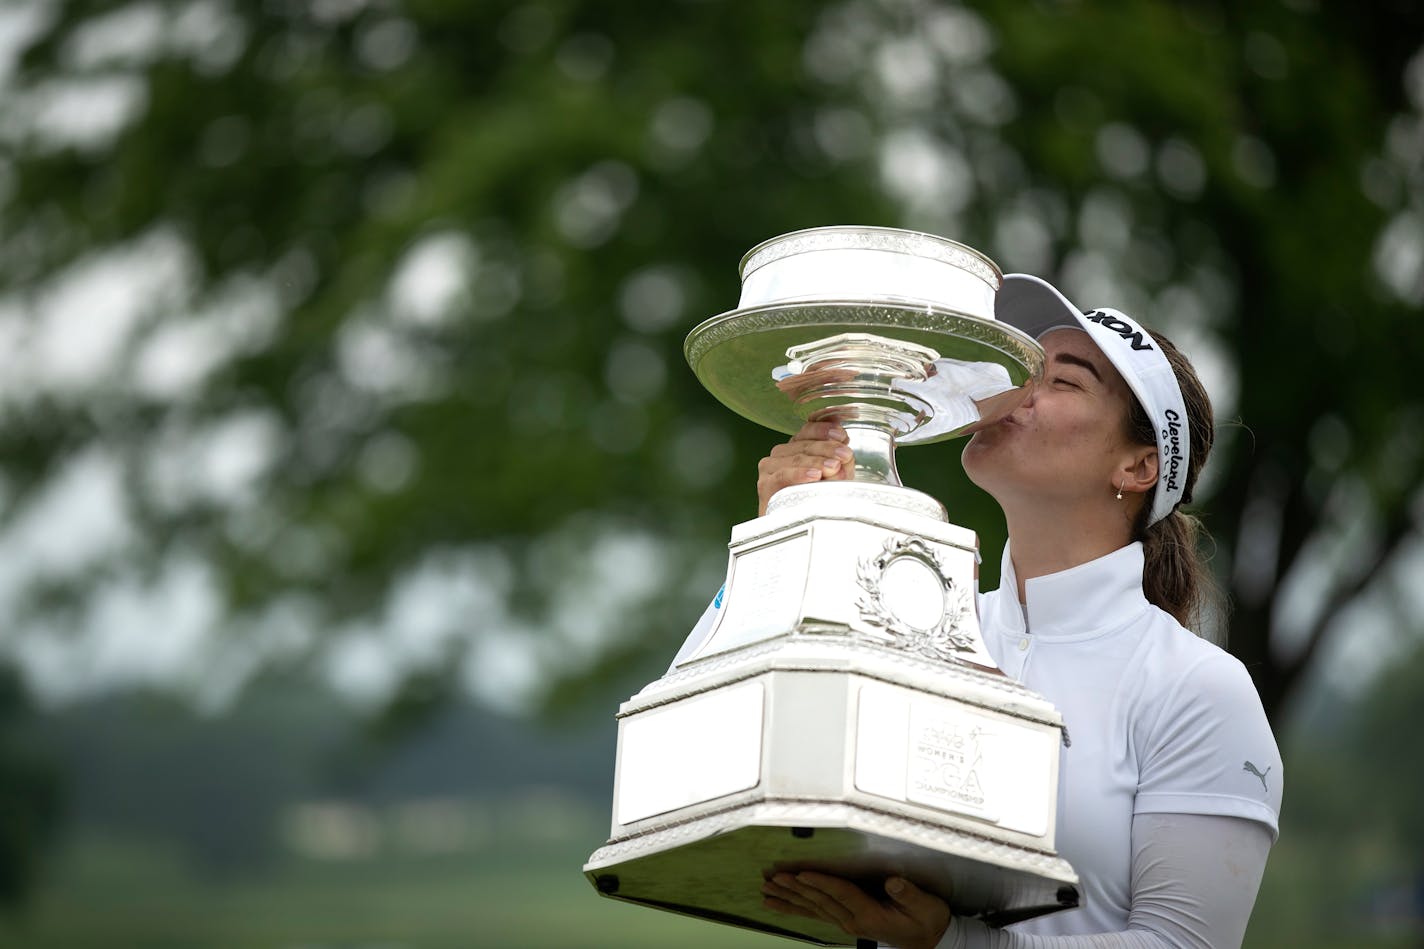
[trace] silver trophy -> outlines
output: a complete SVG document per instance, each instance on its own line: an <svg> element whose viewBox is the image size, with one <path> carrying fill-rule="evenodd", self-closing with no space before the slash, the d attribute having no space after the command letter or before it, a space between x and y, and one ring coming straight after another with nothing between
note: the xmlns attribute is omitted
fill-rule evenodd
<svg viewBox="0 0 1424 949"><path fill-rule="evenodd" d="M950 522L939 501L899 484L894 447L952 438L998 420L1015 408L1043 366L1043 351L1033 339L994 319L994 298L1003 278L993 261L969 247L932 235L884 228L834 227L795 232L761 243L743 258L740 306L699 324L687 337L685 353L700 382L732 411L781 433L794 433L809 419L834 418L847 431L855 457L855 479L792 486L777 493L763 516L732 529L728 581L715 624L694 653L620 706L611 837L583 868L600 893L618 899L825 945L855 944L838 926L763 909L759 885L773 872L815 869L856 880L875 891L887 876L902 876L947 900L955 913L999 925L1078 904L1077 876L1053 849L1062 719L1050 703L1000 673L983 645L976 613L977 537Z"/></svg>

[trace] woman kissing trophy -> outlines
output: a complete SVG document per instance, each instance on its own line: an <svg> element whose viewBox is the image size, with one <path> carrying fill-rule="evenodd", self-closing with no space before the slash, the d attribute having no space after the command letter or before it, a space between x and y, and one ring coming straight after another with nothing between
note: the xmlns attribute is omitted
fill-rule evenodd
<svg viewBox="0 0 1424 949"><path fill-rule="evenodd" d="M790 233L759 244L742 259L740 305L695 327L684 344L688 361L703 386L737 414L782 433L795 434L807 421L830 420L845 431L854 457L854 478L793 485L776 493L764 515L732 528L728 582L667 673L620 706L611 837L583 868L599 892L614 898L824 945L856 942L829 922L775 913L762 906L760 882L781 871L818 870L874 886L888 877L902 877L947 901L954 913L999 925L1078 904L1077 875L1054 849L1062 718L1049 702L1000 673L982 642L975 604L978 552L974 532L951 524L944 505L898 480L894 448L966 435L1013 412L1043 368L1043 350L1032 337L993 318L1003 274L987 256L954 241L922 233L875 227L828 227Z"/></svg>

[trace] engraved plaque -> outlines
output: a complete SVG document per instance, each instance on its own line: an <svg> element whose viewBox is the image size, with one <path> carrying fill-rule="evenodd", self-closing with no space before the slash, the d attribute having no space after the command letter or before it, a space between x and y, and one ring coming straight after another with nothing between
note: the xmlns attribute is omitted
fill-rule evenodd
<svg viewBox="0 0 1424 949"><path fill-rule="evenodd" d="M703 655L731 650L784 632L797 624L810 561L811 541L808 533L802 532L740 553L728 585L744 582L750 594L730 601Z"/></svg>
<svg viewBox="0 0 1424 949"><path fill-rule="evenodd" d="M984 786L990 775L994 754L997 737L991 725L959 706L931 707L927 701L911 702L907 752L906 796L908 800L980 818L993 823L1000 823L999 807L991 805Z"/></svg>
<svg viewBox="0 0 1424 949"><path fill-rule="evenodd" d="M765 691L759 682L749 682L715 692L707 693L678 704L649 710L626 719L620 731L618 771L626 780L617 788L616 821L625 824L754 787L760 780L761 741Z"/></svg>
<svg viewBox="0 0 1424 949"><path fill-rule="evenodd" d="M999 713L978 710L964 704L874 682L861 688L857 734L858 750L855 784L861 790L899 801L920 804L994 824L1005 829L1042 837L1047 832L1056 795L1053 768L1056 734Z"/></svg>

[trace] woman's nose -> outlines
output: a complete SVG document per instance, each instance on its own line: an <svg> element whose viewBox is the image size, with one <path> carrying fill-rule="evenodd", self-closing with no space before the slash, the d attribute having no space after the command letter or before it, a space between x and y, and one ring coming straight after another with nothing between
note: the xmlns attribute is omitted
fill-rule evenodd
<svg viewBox="0 0 1424 949"><path fill-rule="evenodd" d="M1021 408L1032 405L1036 398L1037 391L1042 382L1041 378L1030 378L1024 385L1026 394L1020 405Z"/></svg>

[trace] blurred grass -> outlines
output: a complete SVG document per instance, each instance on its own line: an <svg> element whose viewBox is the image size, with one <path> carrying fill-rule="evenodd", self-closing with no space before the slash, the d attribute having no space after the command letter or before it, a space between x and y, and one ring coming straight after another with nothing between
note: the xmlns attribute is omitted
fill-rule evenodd
<svg viewBox="0 0 1424 949"><path fill-rule="evenodd" d="M464 949L471 947L526 947L530 949L629 947L763 947L789 944L784 941L598 897L580 872L584 848L542 846L499 856L384 859L338 864L294 860L259 876L223 879L202 878L189 872L176 854L134 842L82 838L69 843L52 864L50 880L19 918L0 916L0 947L11 949L341 949Z"/></svg>
<svg viewBox="0 0 1424 949"><path fill-rule="evenodd" d="M763 947L792 946L792 942L597 897L579 871L583 857L601 841L542 841L455 857L386 857L337 863L292 859L259 874L218 878L193 873L177 852L143 841L79 835L53 856L48 881L19 917L0 916L0 949L471 949L477 947L552 949ZM1418 944L1410 935L1351 932L1350 893L1338 891L1338 904L1328 905L1308 895L1331 892L1330 878L1342 869L1322 855L1284 840L1274 854L1245 946L1249 949L1290 946L1305 949L1399 949Z"/></svg>

